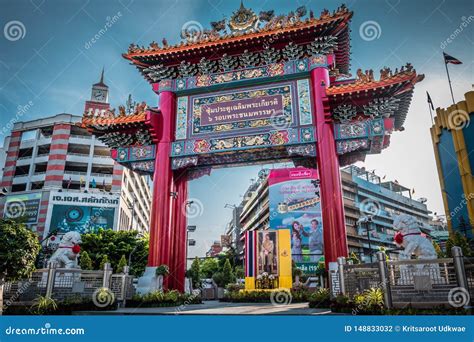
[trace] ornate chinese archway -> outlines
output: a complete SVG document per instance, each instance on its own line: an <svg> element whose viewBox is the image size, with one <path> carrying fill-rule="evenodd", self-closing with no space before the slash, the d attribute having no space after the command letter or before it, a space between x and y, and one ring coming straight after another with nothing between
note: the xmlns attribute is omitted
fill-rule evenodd
<svg viewBox="0 0 474 342"><path fill-rule="evenodd" d="M159 109L150 109L144 104L138 105L134 113L128 115L121 109L119 115L109 110L87 111L82 124L111 147L113 159L129 168L154 176L153 201L150 226L150 250L148 266L170 265L171 275L167 287L183 291L186 254L186 224L185 209L187 194L187 181L202 174L202 170L217 165L229 165L280 160L293 160L295 164L318 168L321 179L321 199L323 207L325 262L335 262L338 256L348 256L339 166L365 159L365 154L378 153L389 145L390 133L402 129L415 84L422 79L409 64L394 71L384 67L376 81L372 71L358 70L356 79L349 78L350 41L349 24L353 14L343 5L333 12L325 10L317 18L303 7L287 15L275 16L272 10L257 14L242 5L228 20L211 23L212 31L183 30L181 43L171 46L164 39L161 46L153 41L148 48L131 45L124 57L134 64L159 96Z"/></svg>

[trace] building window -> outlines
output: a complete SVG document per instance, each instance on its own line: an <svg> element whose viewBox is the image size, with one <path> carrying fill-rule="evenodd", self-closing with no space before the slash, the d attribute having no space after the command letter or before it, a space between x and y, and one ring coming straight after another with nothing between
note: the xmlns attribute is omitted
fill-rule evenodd
<svg viewBox="0 0 474 342"><path fill-rule="evenodd" d="M28 131L24 131L21 136L21 142L34 140L36 139L36 135L37 131L35 130L30 130Z"/></svg>
<svg viewBox="0 0 474 342"><path fill-rule="evenodd" d="M12 192L17 192L26 191L26 186L27 184L25 183L23 184L16 184L12 185L11 193Z"/></svg>

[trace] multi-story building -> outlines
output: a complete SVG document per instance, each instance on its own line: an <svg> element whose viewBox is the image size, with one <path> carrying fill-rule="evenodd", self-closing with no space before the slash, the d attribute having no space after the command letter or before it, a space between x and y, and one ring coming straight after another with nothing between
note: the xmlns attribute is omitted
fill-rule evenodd
<svg viewBox="0 0 474 342"><path fill-rule="evenodd" d="M472 122L474 118L474 91L470 91L465 94L465 100L446 108L437 108L431 133L446 217L449 233L457 232L469 239L474 238L474 130L474 126Z"/></svg>
<svg viewBox="0 0 474 342"><path fill-rule="evenodd" d="M416 200L412 198L412 190L401 185L396 181L384 181L377 174L355 166L349 166L341 170L344 192L346 219L349 253L353 252L362 260L369 261L376 251L383 247L392 257L396 257L397 253L393 239L395 232L393 228L393 214L408 214L414 216L424 227L426 232L429 233L431 216L424 199ZM361 222L361 216L371 216L370 222ZM367 211L374 215L368 215Z"/></svg>
<svg viewBox="0 0 474 342"><path fill-rule="evenodd" d="M244 242L241 238L241 233L242 227L240 219L240 215L243 209L242 203L238 206L227 206L232 209L232 219L228 223L226 227L225 234L230 246L235 250L236 254L243 258L243 254Z"/></svg>
<svg viewBox="0 0 474 342"><path fill-rule="evenodd" d="M6 138L5 139L4 144L0 149L0 179L4 178L3 177L4 165L5 165L6 157L6 151L5 146L9 145L9 141L8 137ZM0 190L1 192L1 188Z"/></svg>
<svg viewBox="0 0 474 342"><path fill-rule="evenodd" d="M223 247L220 241L214 241L210 248L209 249L206 253L206 257L216 257L222 252L223 248Z"/></svg>
<svg viewBox="0 0 474 342"><path fill-rule="evenodd" d="M442 250L445 250L445 244L449 237L449 232L447 226L447 224L445 220L439 217L436 217L430 221L431 230L430 233L431 238L440 246Z"/></svg>
<svg viewBox="0 0 474 342"><path fill-rule="evenodd" d="M395 259L397 255L396 247L393 241L394 231L392 227L393 222L392 213L406 213L414 216L426 227L426 233L430 232L430 214L423 200L415 200L411 198L411 190L395 182L389 181L385 182L378 176L361 168L350 166L341 170L341 175L345 212L346 230L349 252L354 252L362 261L370 261L370 257L383 247ZM240 215L241 225L241 240L243 241L245 231L265 229L269 229L269 189L267 177L261 177L248 188L242 205L242 211ZM363 214L360 208L367 205L376 207L376 215L371 218L370 222L362 223L360 219Z"/></svg>
<svg viewBox="0 0 474 342"><path fill-rule="evenodd" d="M11 136L5 139L6 158L0 188L5 188L7 195L0 198L0 215L13 217L27 215L29 226L41 236L46 236L49 231L57 230L61 232L72 230L87 231L93 228L102 227L106 228L148 230L151 193L145 177L124 169L111 158L109 149L80 125L82 117L64 113L53 116L26 122L16 122L12 129ZM102 79L99 85L101 89L107 89ZM93 90L92 100L96 95ZM107 100L108 94L102 99Z"/></svg>

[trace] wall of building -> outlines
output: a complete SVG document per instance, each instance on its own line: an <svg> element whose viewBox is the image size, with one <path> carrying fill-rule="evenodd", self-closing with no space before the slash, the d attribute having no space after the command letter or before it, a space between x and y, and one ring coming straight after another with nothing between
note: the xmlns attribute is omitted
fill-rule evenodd
<svg viewBox="0 0 474 342"><path fill-rule="evenodd" d="M474 162L473 152L474 148L474 126L472 122L474 118L474 91L465 93L465 100L446 108L437 108L431 133L435 155L447 222L450 233L457 232L469 238L474 238L474 176L473 172Z"/></svg>
<svg viewBox="0 0 474 342"><path fill-rule="evenodd" d="M8 191L8 195L0 199L0 215L4 216L6 209L15 208L12 201L16 200L21 210L26 210L33 216L37 200L35 194L41 198L38 204L36 219L31 221L29 226L41 236L47 234L55 206L67 205L52 199L59 191L64 198L81 198L80 202L69 203L79 209L84 206L84 212L89 212L92 207L104 204L93 202L98 197L113 201L117 198L117 203L109 206L114 207L114 218L110 228L125 230L129 229L148 230L151 195L150 189L145 178L131 171L126 171L110 157L110 151L104 144L78 125L81 120L80 116L63 113L51 117L25 122L15 122L10 138L6 140L6 156L0 186ZM128 216L134 218L135 222L120 220L120 209L127 212ZM129 206L133 194L137 194L135 206ZM126 188L121 185L127 183ZM6 215L13 214L7 211Z"/></svg>

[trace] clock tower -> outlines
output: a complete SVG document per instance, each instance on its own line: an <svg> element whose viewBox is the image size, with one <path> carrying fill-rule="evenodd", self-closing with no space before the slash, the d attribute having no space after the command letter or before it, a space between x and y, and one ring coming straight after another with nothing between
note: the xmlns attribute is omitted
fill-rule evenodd
<svg viewBox="0 0 474 342"><path fill-rule="evenodd" d="M110 104L108 102L108 95L109 91L108 87L104 82L104 68L101 74L100 81L92 86L91 99L85 103L85 112L95 113L104 111L110 108Z"/></svg>

